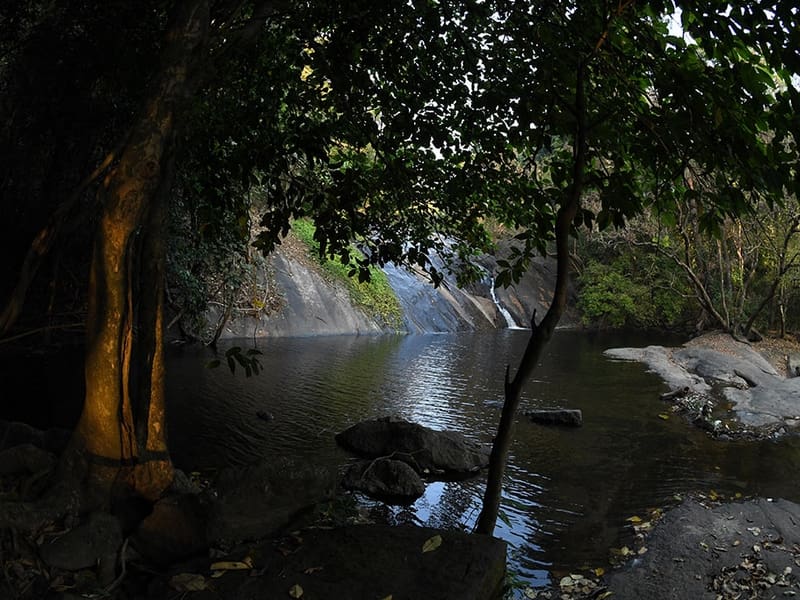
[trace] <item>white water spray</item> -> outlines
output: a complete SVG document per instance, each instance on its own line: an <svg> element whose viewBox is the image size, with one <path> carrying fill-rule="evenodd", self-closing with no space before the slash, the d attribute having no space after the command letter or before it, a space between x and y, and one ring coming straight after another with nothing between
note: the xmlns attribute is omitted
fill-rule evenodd
<svg viewBox="0 0 800 600"><path fill-rule="evenodd" d="M505 320L507 328L512 329L522 329L517 324L511 314L500 302L496 294L494 277L489 276L490 284L490 296L498 310Z"/></svg>

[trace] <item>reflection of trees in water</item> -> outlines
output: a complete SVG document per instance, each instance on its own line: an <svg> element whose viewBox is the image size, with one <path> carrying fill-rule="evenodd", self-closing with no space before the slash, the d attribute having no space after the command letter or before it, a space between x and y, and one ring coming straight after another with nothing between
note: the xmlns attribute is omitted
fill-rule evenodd
<svg viewBox="0 0 800 600"><path fill-rule="evenodd" d="M480 509L480 498L475 492L472 482L463 482L453 481L444 483L441 493L431 507L426 524L431 527L447 529L456 529L471 528Z"/></svg>
<svg viewBox="0 0 800 600"><path fill-rule="evenodd" d="M379 524L394 525L423 525L416 516L415 512L412 505L405 506L401 505L389 505L379 501L373 500L361 494L355 494L362 509L361 513L366 520Z"/></svg>
<svg viewBox="0 0 800 600"><path fill-rule="evenodd" d="M449 482L429 482L426 494L411 505L388 505L357 493L358 500L367 518L378 523L395 525L408 524L445 529L471 530L480 508L480 496L474 482L453 481Z"/></svg>

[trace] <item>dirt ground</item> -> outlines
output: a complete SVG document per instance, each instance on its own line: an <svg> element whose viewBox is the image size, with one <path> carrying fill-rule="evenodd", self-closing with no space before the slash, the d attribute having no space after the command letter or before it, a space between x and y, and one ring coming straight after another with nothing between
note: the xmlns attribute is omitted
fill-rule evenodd
<svg viewBox="0 0 800 600"><path fill-rule="evenodd" d="M751 343L752 348L759 352L776 370L779 374L784 376L788 375L787 355L800 355L800 342L793 336L788 336L784 338L774 337L765 337L762 341ZM712 332L686 342L685 346L694 346L698 345L732 355L737 355L733 348L739 343L728 334L720 332Z"/></svg>

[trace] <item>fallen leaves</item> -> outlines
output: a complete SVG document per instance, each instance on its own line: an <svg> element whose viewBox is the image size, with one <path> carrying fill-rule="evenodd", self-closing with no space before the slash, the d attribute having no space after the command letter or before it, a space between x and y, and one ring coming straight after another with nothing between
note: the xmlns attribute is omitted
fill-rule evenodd
<svg viewBox="0 0 800 600"><path fill-rule="evenodd" d="M253 562L250 557L246 557L241 561L219 561L211 564L210 569L212 571L248 570L253 568Z"/></svg>
<svg viewBox="0 0 800 600"><path fill-rule="evenodd" d="M729 567L723 568L720 574L713 578L710 589L716 593L716 599L763 597L795 596L800 588L800 583L794 574L791 566L786 566L781 574L770 572L764 561L756 554L744 556L739 564ZM780 589L773 590L774 586Z"/></svg>
<svg viewBox="0 0 800 600"><path fill-rule="evenodd" d="M587 573L595 575L598 579L587 577L579 573L571 573L562 577L555 588L538 590L528 587L523 591L524 597L530 600L574 600L590 598L594 600L601 600L609 597L612 593L605 588L599 579L604 573L604 569L599 568L587 571Z"/></svg>
<svg viewBox="0 0 800 600"><path fill-rule="evenodd" d="M291 598L299 599L303 596L304 592L303 588L299 584L295 584L289 589L288 593Z"/></svg>
<svg viewBox="0 0 800 600"><path fill-rule="evenodd" d="M603 598L610 594L610 592L605 591L597 581L587 578L580 574L570 574L559 581L559 587L562 593L568 595L568 597L582 597Z"/></svg>

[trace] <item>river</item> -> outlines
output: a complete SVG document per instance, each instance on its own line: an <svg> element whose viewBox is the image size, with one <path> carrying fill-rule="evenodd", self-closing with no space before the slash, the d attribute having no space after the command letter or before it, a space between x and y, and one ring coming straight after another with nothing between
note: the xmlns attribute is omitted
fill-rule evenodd
<svg viewBox="0 0 800 600"><path fill-rule="evenodd" d="M582 569L609 566L609 548L630 544L634 536L627 518L645 515L649 508L673 505L688 491L711 492L727 497L739 494L783 497L800 502L796 477L800 470L800 438L750 443L714 441L676 416L661 418L670 408L657 398L666 387L640 364L612 361L601 354L607 347L654 343L641 337L558 331L523 395L522 408L565 407L583 410L584 426L574 429L539 426L518 418L496 534L509 542L509 567L520 581L537 588L566 573ZM225 367L209 369L210 353L195 349L172 350L169 355L168 396L170 444L175 463L186 470L199 470L284 455L299 456L316 463L342 467L351 457L336 446L333 434L360 420L393 414L438 429L452 429L482 443L492 440L499 419L505 364L516 364L530 333L519 329L477 333L363 337L267 338L257 342L263 373L247 378L240 369L234 375ZM424 496L411 506L383 510L384 518L439 527L471 528L478 515L485 476L465 481L430 483ZM268 423L256 417L257 410L275 415Z"/></svg>

